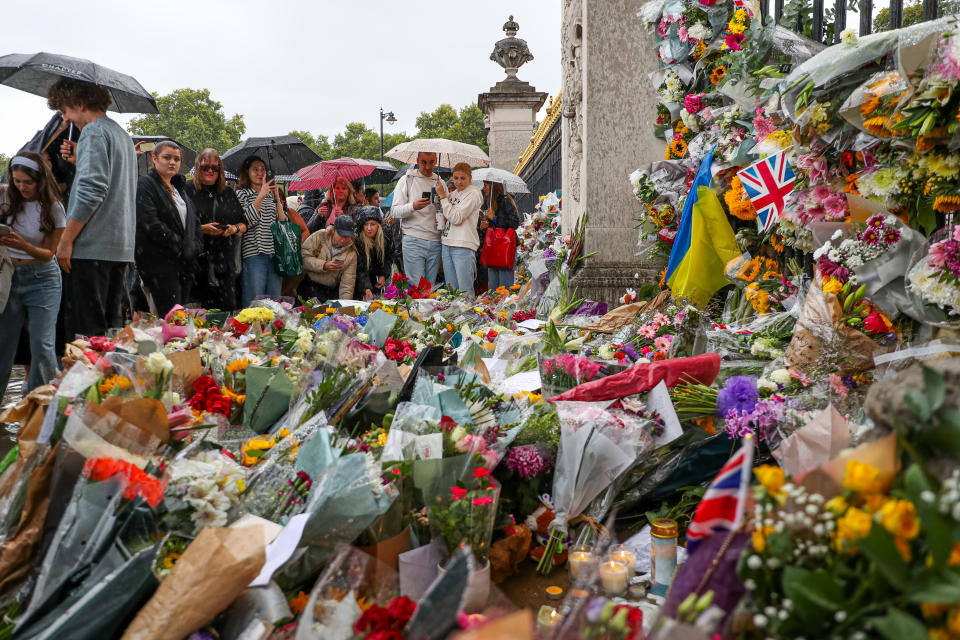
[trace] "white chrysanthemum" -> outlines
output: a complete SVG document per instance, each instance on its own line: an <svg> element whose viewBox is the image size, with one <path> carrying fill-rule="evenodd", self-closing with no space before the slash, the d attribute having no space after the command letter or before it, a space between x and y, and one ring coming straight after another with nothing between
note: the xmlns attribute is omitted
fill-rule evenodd
<svg viewBox="0 0 960 640"><path fill-rule="evenodd" d="M598 355L600 359L609 360L614 357L614 350L612 346L608 344L601 347L598 351Z"/></svg>
<svg viewBox="0 0 960 640"><path fill-rule="evenodd" d="M858 40L858 35L855 29L851 28L847 28L842 30L840 35L841 41L844 45L853 46L857 44Z"/></svg>
<svg viewBox="0 0 960 640"><path fill-rule="evenodd" d="M783 385L785 386L791 383L792 379L788 370L783 368L772 371L770 375L770 380L777 384Z"/></svg>
<svg viewBox="0 0 960 640"><path fill-rule="evenodd" d="M710 36L712 32L709 26L705 25L703 22L697 22L688 28L687 32L690 38L697 40L705 40Z"/></svg>
<svg viewBox="0 0 960 640"><path fill-rule="evenodd" d="M774 392L778 390L778 385L771 380L762 377L758 379L757 384L758 390Z"/></svg>

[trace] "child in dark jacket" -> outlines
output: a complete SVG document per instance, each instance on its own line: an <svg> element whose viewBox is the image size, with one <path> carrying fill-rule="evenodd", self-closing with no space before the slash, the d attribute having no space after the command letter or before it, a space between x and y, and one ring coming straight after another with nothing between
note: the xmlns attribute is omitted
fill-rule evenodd
<svg viewBox="0 0 960 640"><path fill-rule="evenodd" d="M363 206L357 213L357 236L355 240L358 259L356 288L354 297L359 300L371 300L381 293L390 279L393 262L393 244L389 236L383 232L381 215L378 208L373 206Z"/></svg>

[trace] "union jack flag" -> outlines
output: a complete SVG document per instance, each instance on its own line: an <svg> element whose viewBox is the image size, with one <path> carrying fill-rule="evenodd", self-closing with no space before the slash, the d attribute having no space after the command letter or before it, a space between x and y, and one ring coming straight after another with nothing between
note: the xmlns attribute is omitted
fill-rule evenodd
<svg viewBox="0 0 960 640"><path fill-rule="evenodd" d="M750 480L753 458L753 438L745 437L742 446L719 472L703 496L687 529L687 549L691 554L702 541L716 532L735 530L742 524Z"/></svg>
<svg viewBox="0 0 960 640"><path fill-rule="evenodd" d="M758 214L757 220L759 232L768 232L783 214L786 196L792 192L795 179L795 175L786 156L786 149L760 161L738 172L739 177Z"/></svg>

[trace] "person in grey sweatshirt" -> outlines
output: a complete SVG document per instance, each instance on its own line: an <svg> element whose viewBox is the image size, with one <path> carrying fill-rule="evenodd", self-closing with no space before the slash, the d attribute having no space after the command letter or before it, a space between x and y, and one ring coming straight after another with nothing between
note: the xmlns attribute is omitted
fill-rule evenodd
<svg viewBox="0 0 960 640"><path fill-rule="evenodd" d="M110 328L123 326L122 301L127 294L125 284L127 270L134 260L136 225L136 199L137 161L132 139L120 125L105 116L112 97L104 87L69 78L61 78L48 91L48 106L62 113L64 119L81 130L78 142L65 141L60 149L63 157L77 165L67 212L67 224L56 251L57 261L64 272L63 293L65 333L69 341L76 335L101 336Z"/></svg>
<svg viewBox="0 0 960 640"><path fill-rule="evenodd" d="M411 168L406 175L399 180L394 192L391 213L393 218L401 221L404 274L415 286L423 276L434 286L438 284L437 276L441 262L441 252L440 231L438 225L438 215L440 208L433 204L431 193L439 179L433 172L437 164L437 153L420 152L417 157L417 169Z"/></svg>

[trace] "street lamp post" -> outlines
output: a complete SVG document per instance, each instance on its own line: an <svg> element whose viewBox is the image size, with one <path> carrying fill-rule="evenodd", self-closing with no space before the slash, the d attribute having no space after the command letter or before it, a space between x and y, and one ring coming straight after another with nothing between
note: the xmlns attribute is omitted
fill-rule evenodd
<svg viewBox="0 0 960 640"><path fill-rule="evenodd" d="M383 124L384 120L393 125L397 120L392 111L385 113L381 106L380 111L380 160L382 161L384 157L384 151L383 147L384 137Z"/></svg>

